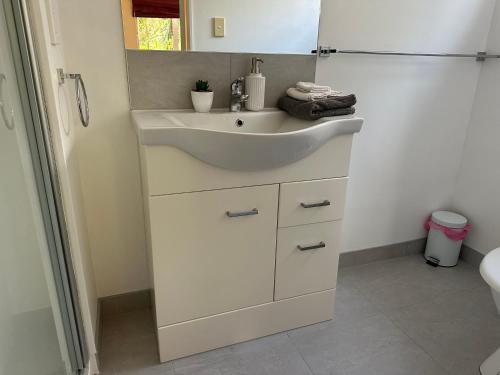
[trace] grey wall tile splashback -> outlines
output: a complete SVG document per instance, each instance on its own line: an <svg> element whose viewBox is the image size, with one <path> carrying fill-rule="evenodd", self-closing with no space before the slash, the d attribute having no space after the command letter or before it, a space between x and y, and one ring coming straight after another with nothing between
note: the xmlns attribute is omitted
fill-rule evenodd
<svg viewBox="0 0 500 375"><path fill-rule="evenodd" d="M310 55L249 54L198 52L175 52L127 50L127 61L131 109L185 109L192 108L190 93L195 81L199 79L209 80L211 87L214 91L214 108L227 108L229 104L230 91L229 87L232 80L240 76L245 76L250 72L251 56L257 56L263 58L265 62L261 67L262 72L266 77L266 107L275 107L279 97L284 94L285 90L299 81L315 81L316 56Z"/></svg>
<svg viewBox="0 0 500 375"><path fill-rule="evenodd" d="M192 108L190 92L197 79L208 80L210 85L214 92L214 107L225 107L228 101L230 76L230 55L225 53L172 52L127 50L127 59L131 109L181 109Z"/></svg>

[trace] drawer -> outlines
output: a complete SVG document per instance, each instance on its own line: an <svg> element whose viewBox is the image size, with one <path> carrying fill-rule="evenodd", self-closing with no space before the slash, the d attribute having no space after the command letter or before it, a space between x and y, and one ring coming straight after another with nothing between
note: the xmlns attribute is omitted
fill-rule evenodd
<svg viewBox="0 0 500 375"><path fill-rule="evenodd" d="M285 227L336 220L341 219L343 215L345 203L345 197L348 178L336 178L330 179L289 183L281 184L280 192L279 213L279 227Z"/></svg>
<svg viewBox="0 0 500 375"><path fill-rule="evenodd" d="M157 320L159 327L273 301L278 191L278 184L258 187L240 188L170 195L150 198L151 241Z"/></svg>
<svg viewBox="0 0 500 375"><path fill-rule="evenodd" d="M341 227L342 221L329 222L278 229L275 286L275 300L283 299L334 288L336 284Z"/></svg>

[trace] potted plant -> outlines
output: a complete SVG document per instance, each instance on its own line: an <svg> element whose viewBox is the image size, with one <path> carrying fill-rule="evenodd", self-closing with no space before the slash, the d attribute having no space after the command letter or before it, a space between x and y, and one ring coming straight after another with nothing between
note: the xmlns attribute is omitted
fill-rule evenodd
<svg viewBox="0 0 500 375"><path fill-rule="evenodd" d="M198 80L196 83L196 88L191 91L191 96L193 105L196 112L209 112L212 106L213 100L213 91L209 87L208 81Z"/></svg>

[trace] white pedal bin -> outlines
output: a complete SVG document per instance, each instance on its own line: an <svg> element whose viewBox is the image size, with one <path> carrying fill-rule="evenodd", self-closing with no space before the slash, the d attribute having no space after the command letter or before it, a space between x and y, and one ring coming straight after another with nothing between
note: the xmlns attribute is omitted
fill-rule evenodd
<svg viewBox="0 0 500 375"><path fill-rule="evenodd" d="M457 265L464 235L459 235L468 231L467 218L459 214L448 211L437 211L432 213L428 226L430 226L425 253L425 258L430 262L445 267L451 267ZM463 237L460 239L453 239L448 237Z"/></svg>

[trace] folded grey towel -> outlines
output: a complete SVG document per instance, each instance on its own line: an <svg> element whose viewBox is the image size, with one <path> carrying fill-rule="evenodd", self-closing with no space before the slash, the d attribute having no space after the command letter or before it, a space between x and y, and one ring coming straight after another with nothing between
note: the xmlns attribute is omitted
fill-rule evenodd
<svg viewBox="0 0 500 375"><path fill-rule="evenodd" d="M353 114L355 110L353 106L356 102L356 98L354 94L343 96L338 96L325 99L310 101L303 101L297 100L288 96L281 97L278 102L278 107L287 112L292 116L305 120L316 120L323 117L327 117L347 115Z"/></svg>

